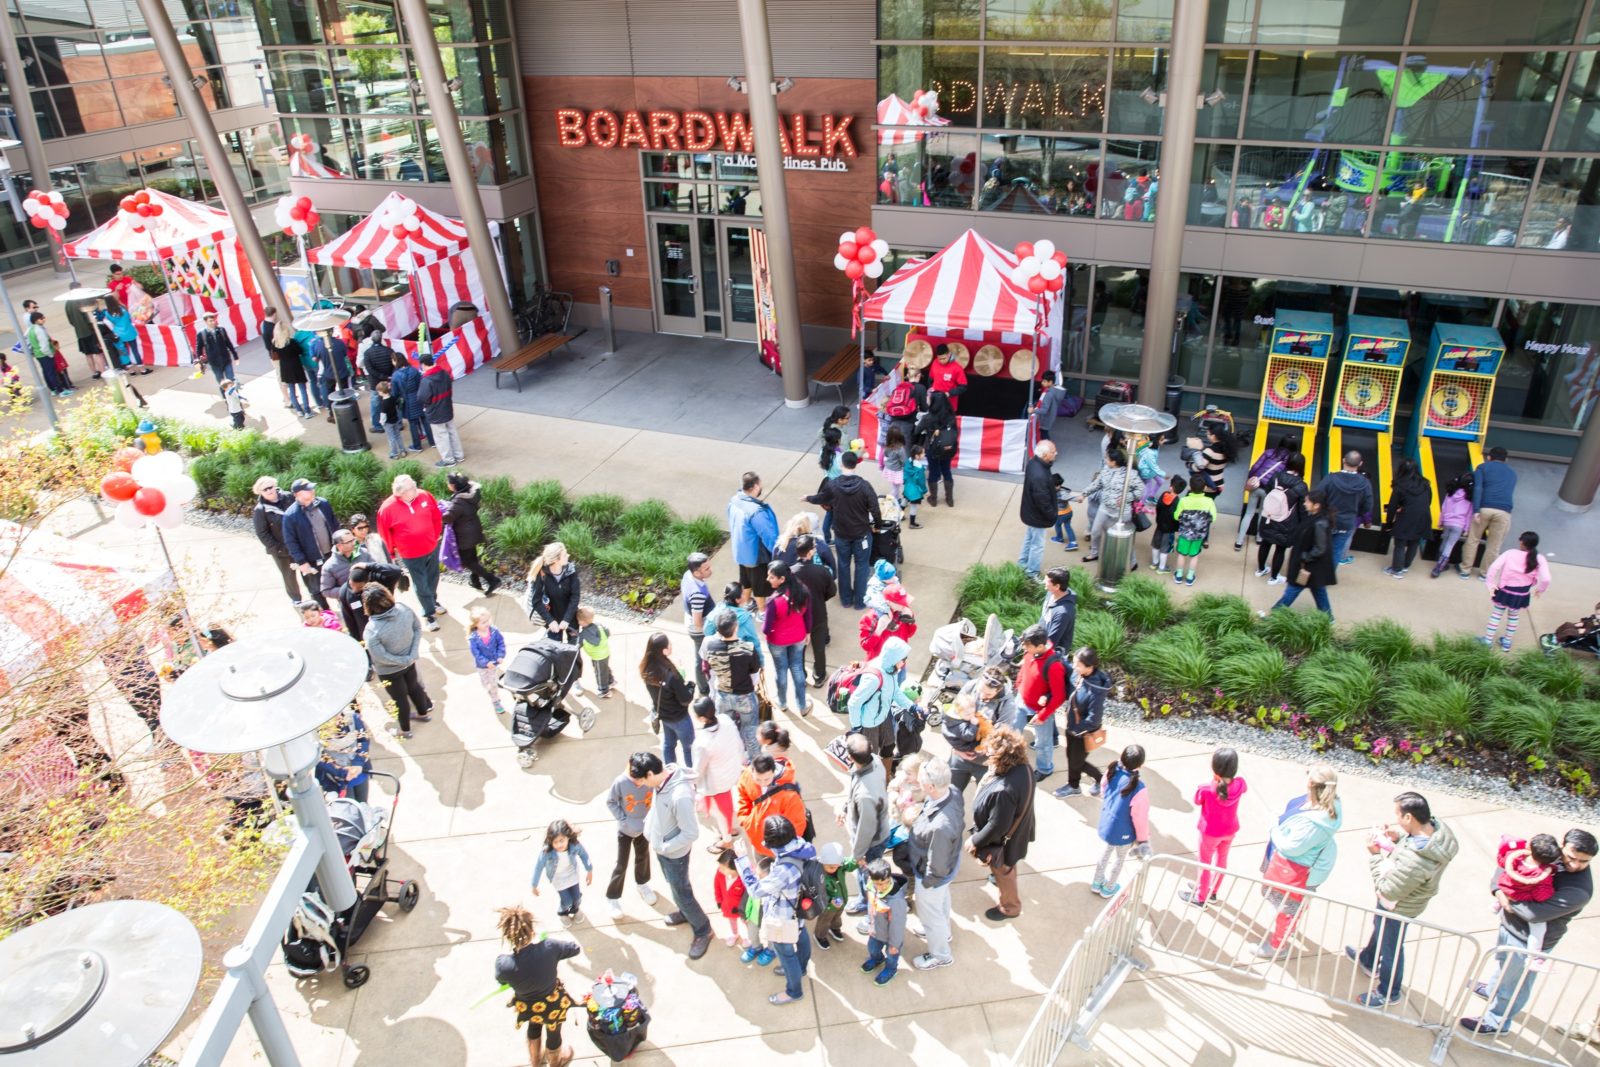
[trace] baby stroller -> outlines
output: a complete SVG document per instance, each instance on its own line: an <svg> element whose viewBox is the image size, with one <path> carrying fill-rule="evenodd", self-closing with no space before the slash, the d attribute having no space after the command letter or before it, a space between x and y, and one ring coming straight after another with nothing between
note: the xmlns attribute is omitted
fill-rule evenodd
<svg viewBox="0 0 1600 1067"><path fill-rule="evenodd" d="M933 662L929 683L933 690L955 692L990 666L1007 666L1007 645L1014 640L1012 631L1004 629L997 615L992 614L988 617L983 638L978 640L974 623L965 618L934 630L929 649Z"/></svg>
<svg viewBox="0 0 1600 1067"><path fill-rule="evenodd" d="M343 912L333 913L324 900L314 877L293 916L282 946L287 971L299 979L342 968L344 984L349 988L361 987L371 976L367 965L347 963L350 948L357 943L386 903L397 903L404 913L414 910L420 897L420 885L414 880L399 881L393 893L388 872L388 844L401 789L399 778L384 772L370 771L368 776L393 782L394 800L387 814L373 805L341 797L328 803L329 814L358 896L355 903Z"/></svg>
<svg viewBox="0 0 1600 1067"><path fill-rule="evenodd" d="M1131 383L1120 380L1110 380L1101 384L1100 388L1094 400L1094 413L1086 421L1086 428L1093 430L1105 429L1104 423L1099 419L1100 410L1106 405L1132 403L1135 389Z"/></svg>
<svg viewBox="0 0 1600 1067"><path fill-rule="evenodd" d="M1600 602L1595 607L1595 613L1573 622L1561 623L1554 632L1541 635L1539 640L1541 649L1549 656L1559 649L1600 657Z"/></svg>
<svg viewBox="0 0 1600 1067"><path fill-rule="evenodd" d="M878 498L880 514L880 520L872 526L871 561L886 560L898 566L903 563L903 552L901 544L901 521L903 513L901 507L893 496L883 495Z"/></svg>
<svg viewBox="0 0 1600 1067"><path fill-rule="evenodd" d="M574 717L564 706L563 701L580 676L581 666L578 646L542 637L516 651L501 677L501 684L512 693L516 701L511 736L518 749L517 758L520 767L529 767L539 758L536 746L540 740L555 737L567 727ZM595 716L592 710L580 709L576 715L581 730L586 733L594 726Z"/></svg>

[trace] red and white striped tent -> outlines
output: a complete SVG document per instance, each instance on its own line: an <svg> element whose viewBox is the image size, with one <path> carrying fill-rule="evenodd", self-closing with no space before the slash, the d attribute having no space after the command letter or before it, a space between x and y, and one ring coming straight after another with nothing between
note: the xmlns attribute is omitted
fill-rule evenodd
<svg viewBox="0 0 1600 1067"><path fill-rule="evenodd" d="M73 258L100 259L121 261L156 262L208 245L213 245L233 236L235 231L231 218L225 211L151 188L147 190L152 202L162 204L162 214L144 219L145 229L137 232L119 209L113 218L82 237L64 244L64 255Z"/></svg>
<svg viewBox="0 0 1600 1067"><path fill-rule="evenodd" d="M882 145L915 143L925 138L926 133L907 129L884 129L880 127L932 126L939 127L950 125L951 120L937 115L929 116L918 116L905 101L896 94L891 94L877 104L878 143Z"/></svg>
<svg viewBox="0 0 1600 1067"><path fill-rule="evenodd" d="M925 260L914 260L901 267L870 296L862 310L862 319L906 325L1033 335L1039 327L1037 297L1010 279L1019 258L969 229L946 248Z"/></svg>
<svg viewBox="0 0 1600 1067"><path fill-rule="evenodd" d="M313 264L349 268L411 272L461 253L469 244L464 223L430 211L398 192L391 192L370 215L337 239L307 251L307 260ZM402 240L394 236L392 229L398 220L408 215L413 207L421 225L421 231Z"/></svg>
<svg viewBox="0 0 1600 1067"><path fill-rule="evenodd" d="M292 146L289 149L289 167L290 177L299 178L334 179L348 179L349 177L321 160L315 150L308 152L301 151Z"/></svg>

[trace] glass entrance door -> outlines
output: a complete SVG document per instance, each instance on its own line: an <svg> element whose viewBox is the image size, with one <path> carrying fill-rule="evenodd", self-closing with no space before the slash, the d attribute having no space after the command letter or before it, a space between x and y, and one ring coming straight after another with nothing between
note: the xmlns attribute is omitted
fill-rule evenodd
<svg viewBox="0 0 1600 1067"><path fill-rule="evenodd" d="M662 332L700 336L704 333L701 271L699 267L701 243L696 232L697 220L675 220L652 219L652 247L656 281L657 328Z"/></svg>
<svg viewBox="0 0 1600 1067"><path fill-rule="evenodd" d="M757 342L757 292L751 234L760 227L748 221L711 218L663 218L651 216L653 265L655 270L658 329L662 332L713 337L752 343Z"/></svg>
<svg viewBox="0 0 1600 1067"><path fill-rule="evenodd" d="M721 232L720 246L723 262L725 325L724 336L730 340L753 342L758 341L757 326L758 300L755 276L755 267L751 234L758 228L749 223L724 219L717 222Z"/></svg>

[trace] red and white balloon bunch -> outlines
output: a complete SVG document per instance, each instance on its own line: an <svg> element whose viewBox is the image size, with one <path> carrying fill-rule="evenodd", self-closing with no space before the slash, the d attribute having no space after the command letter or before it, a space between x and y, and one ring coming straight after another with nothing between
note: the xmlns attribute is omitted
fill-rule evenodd
<svg viewBox="0 0 1600 1067"><path fill-rule="evenodd" d="M909 105L911 111L919 118L925 120L937 117L939 103L937 91L930 91L918 90L913 95Z"/></svg>
<svg viewBox="0 0 1600 1067"><path fill-rule="evenodd" d="M314 154L316 146L313 138L308 134L294 134L289 138L288 145L291 152L306 154Z"/></svg>
<svg viewBox="0 0 1600 1067"><path fill-rule="evenodd" d="M1018 266L1012 270L1011 280L1036 295L1061 292L1065 284L1064 272L1068 262L1067 254L1057 250L1050 240L1043 240L1036 242L1020 242L1013 251L1020 259Z"/></svg>
<svg viewBox="0 0 1600 1067"><path fill-rule="evenodd" d="M275 221L287 236L302 237L319 224L320 216L308 196L286 196L279 199L275 208Z"/></svg>
<svg viewBox="0 0 1600 1067"><path fill-rule="evenodd" d="M877 237L874 231L866 226L841 235L838 250L833 264L853 281L859 281L863 276L876 279L883 274L883 257L888 254L889 248L887 242Z"/></svg>
<svg viewBox="0 0 1600 1067"><path fill-rule="evenodd" d="M197 491L196 483L183 472L183 460L177 453L162 451L149 456L135 447L120 449L113 458L114 469L101 480L101 492L117 505L115 516L117 522L126 528L141 529L150 521L162 529L172 529L183 523L183 504L194 498Z"/></svg>
<svg viewBox="0 0 1600 1067"><path fill-rule="evenodd" d="M422 230L422 222L417 203L408 199L395 205L386 220L391 235L398 241L406 242L420 234Z"/></svg>
<svg viewBox="0 0 1600 1067"><path fill-rule="evenodd" d="M69 210L62 194L54 191L46 192L35 190L30 192L23 202L23 209L34 227L40 229L48 229L59 232L66 227Z"/></svg>
<svg viewBox="0 0 1600 1067"><path fill-rule="evenodd" d="M153 199L148 190L141 190L133 194L123 197L119 204L120 212L126 222L137 232L142 231L146 228L149 219L163 215L164 207L160 202Z"/></svg>

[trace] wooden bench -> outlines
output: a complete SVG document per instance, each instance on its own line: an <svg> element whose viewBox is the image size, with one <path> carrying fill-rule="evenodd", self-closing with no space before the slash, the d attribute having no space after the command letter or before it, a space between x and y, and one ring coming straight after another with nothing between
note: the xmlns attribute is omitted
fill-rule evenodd
<svg viewBox="0 0 1600 1067"><path fill-rule="evenodd" d="M853 341L841 347L838 351L811 379L814 394L816 386L831 387L838 391L840 404L843 404L843 383L857 380L860 372L862 356L859 344Z"/></svg>
<svg viewBox="0 0 1600 1067"><path fill-rule="evenodd" d="M500 388L500 375L510 372L520 394L520 379L517 372L535 364L575 339L576 335L560 333L546 334L517 350L503 354L487 363L485 367L495 372L496 389Z"/></svg>

